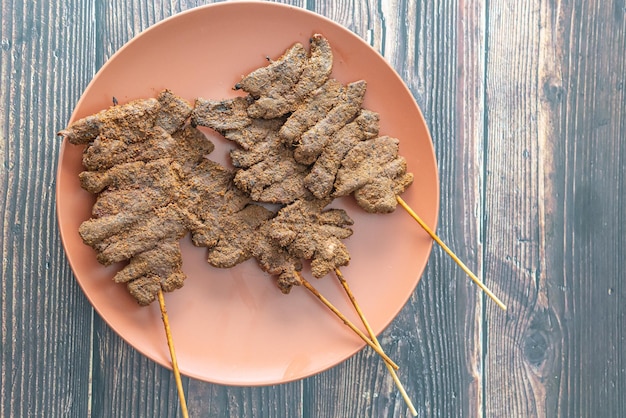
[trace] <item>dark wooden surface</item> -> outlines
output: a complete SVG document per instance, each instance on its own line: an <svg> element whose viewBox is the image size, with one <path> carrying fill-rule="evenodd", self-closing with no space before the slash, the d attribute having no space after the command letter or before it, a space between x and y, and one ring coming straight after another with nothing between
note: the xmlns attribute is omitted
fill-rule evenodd
<svg viewBox="0 0 626 418"><path fill-rule="evenodd" d="M345 1L298 0L284 2L310 9L349 28L377 48L403 77L423 111L432 134L440 171L441 207L438 233L510 308L505 314L489 301L439 249L434 249L422 281L401 313L380 338L388 353L402 366L402 380L422 417L626 417L626 295L624 258L626 251L626 5L624 1L429 1L413 0ZM173 375L131 349L95 314L73 278L60 241L55 215L55 176L60 144L54 133L65 125L83 89L108 57L137 33L163 18L208 2L176 0L97 1L93 0L29 1L1 0L0 93L1 345L0 417L175 417L180 413ZM226 387L183 378L192 417L395 417L409 415L385 368L368 349L332 369L302 381L270 387Z"/></svg>

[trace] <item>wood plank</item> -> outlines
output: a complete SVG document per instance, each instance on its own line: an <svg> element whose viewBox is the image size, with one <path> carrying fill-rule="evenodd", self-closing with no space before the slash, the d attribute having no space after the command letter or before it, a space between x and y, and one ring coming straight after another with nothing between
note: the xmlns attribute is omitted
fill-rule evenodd
<svg viewBox="0 0 626 418"><path fill-rule="evenodd" d="M107 326L97 315L94 321L94 352L92 382L93 390L92 415L99 417L126 417L135 416L139 417L148 416L180 416L180 408L174 378L171 371L160 366L134 350ZM189 379L185 378L183 382L185 389Z"/></svg>
<svg viewBox="0 0 626 418"><path fill-rule="evenodd" d="M561 108L554 118L559 140L555 139L554 178L550 185L561 198L562 206L551 206L549 236L559 248L554 257L547 254L546 259L563 260L555 286L557 295L562 295L564 351L557 408L560 414L583 416L622 416L626 406L622 395L626 389L626 354L622 348L626 337L626 310L624 302L626 291L623 281L625 243L623 221L626 215L624 207L626 195L624 165L626 161L624 138L626 123L626 94L624 90L626 67L626 26L624 1L604 4L590 4L583 7L563 7L562 14L554 14L563 40L560 82L548 84L546 96Z"/></svg>
<svg viewBox="0 0 626 418"><path fill-rule="evenodd" d="M486 317L488 348L485 361L485 411L488 416L622 416L624 409L623 393L626 380L623 350L618 349L626 333L622 281L623 228L619 220L624 218L624 145L617 138L623 135L625 117L623 83L624 65L624 6L588 5L581 7L557 1L531 7L504 2L491 2L488 14L487 100L488 125L485 235L485 267L499 273L510 309L506 317L489 307ZM501 212L510 214L508 222L498 216Z"/></svg>
<svg viewBox="0 0 626 418"><path fill-rule="evenodd" d="M66 123L73 105L95 70L93 57L89 54L77 57L75 51L91 51L94 33L90 27L73 23L87 19L93 11L89 4L29 3L2 1L0 5L2 20L0 71L0 157L2 164L0 171L0 214L2 233L0 240L2 297L0 302L1 342L0 416L87 416L89 407L90 307L74 279L66 261L60 239L55 216L55 191L56 163L61 143L56 137L55 132ZM61 82L73 78L74 84ZM81 65L76 65L76 59L81 59Z"/></svg>
<svg viewBox="0 0 626 418"><path fill-rule="evenodd" d="M223 416L245 418L268 418L299 417L303 416L301 399L302 395L302 382L299 381L285 384L260 387L237 387L216 385L190 379L188 390L188 404L190 416L202 416L219 417Z"/></svg>
<svg viewBox="0 0 626 418"><path fill-rule="evenodd" d="M543 349L547 341L538 339L548 334L544 327L550 323L545 283L540 275L541 267L539 220L540 216L538 203L543 197L539 195L539 136L537 116L541 92L536 84L540 43L539 32L535 29L540 27L540 13L536 5L495 2L489 5L488 16L486 99L487 116L485 198L485 269L493 271L498 280L497 287L509 309L505 316L496 307L487 307L485 321L485 415L490 416L539 416L545 412L544 406L540 404L546 389L540 379L532 379L531 366L524 349L525 345L535 344ZM543 363L537 354L533 360L537 367ZM500 214L509 214L507 222Z"/></svg>
<svg viewBox="0 0 626 418"><path fill-rule="evenodd" d="M316 2L314 9L353 30L380 51L405 81L424 112L432 134L440 169L442 197L438 234L478 273L480 266L480 183L481 179L483 118L482 112L484 32L482 15L484 11L480 2L467 2L459 9L456 4L433 5L429 2L405 1L369 2L354 7L328 2ZM388 329L382 333L381 342L389 355L401 365L401 377L421 416L477 416L481 408L480 341L480 306L476 297L476 289L446 255L435 248L426 271L414 295ZM305 383L305 406L310 416L351 416L351 411L359 411L363 416L382 417L409 416L405 405L383 366L369 350L364 350L346 362ZM333 398L336 402L320 403L321 399Z"/></svg>

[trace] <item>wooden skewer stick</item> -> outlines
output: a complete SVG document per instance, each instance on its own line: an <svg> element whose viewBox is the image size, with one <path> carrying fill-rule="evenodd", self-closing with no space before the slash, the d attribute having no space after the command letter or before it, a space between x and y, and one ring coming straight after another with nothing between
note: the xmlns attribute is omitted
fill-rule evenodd
<svg viewBox="0 0 626 418"><path fill-rule="evenodd" d="M371 340L335 307L333 306L331 302L322 295L298 272L296 272L303 286L315 296L325 305L350 328L366 343L375 351L379 354L388 365L397 371L400 367L392 360Z"/></svg>
<svg viewBox="0 0 626 418"><path fill-rule="evenodd" d="M346 293L354 307L374 344L382 350L382 347L371 327L364 315L351 290L348 284L340 270L336 267L335 273L339 281L342 285ZM385 364L404 400L413 416L417 416L418 413L400 381L396 372L387 362Z"/></svg>
<svg viewBox="0 0 626 418"><path fill-rule="evenodd" d="M177 387L182 414L183 418L188 418L188 412L180 373L176 357L173 341L169 324L169 320L165 304L164 296L162 290L159 288L158 298L167 340L171 358L171 362Z"/></svg>
<svg viewBox="0 0 626 418"><path fill-rule="evenodd" d="M398 202L418 223L431 237L461 268L497 305L502 309L506 311L507 309L506 305L495 296L469 269L449 248L424 222L410 207L400 196L395 196Z"/></svg>

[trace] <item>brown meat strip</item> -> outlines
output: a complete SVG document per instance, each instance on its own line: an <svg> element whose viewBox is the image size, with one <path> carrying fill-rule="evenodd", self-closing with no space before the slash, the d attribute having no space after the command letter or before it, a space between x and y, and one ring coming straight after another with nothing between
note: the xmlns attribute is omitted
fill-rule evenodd
<svg viewBox="0 0 626 418"><path fill-rule="evenodd" d="M200 98L196 99L194 108L191 119L193 124L209 127L223 134L225 131L246 128L253 120L247 115L247 110L253 99L249 96L244 97L238 97L231 99L218 101L208 100Z"/></svg>
<svg viewBox="0 0 626 418"><path fill-rule="evenodd" d="M304 133L296 143L296 148L294 154L295 160L303 164L313 164L332 136L352 119L353 119L360 109L366 89L366 85L365 81L358 81L348 85L346 89L345 94L337 104L330 110L326 116Z"/></svg>
<svg viewBox="0 0 626 418"><path fill-rule="evenodd" d="M304 100L299 104L280 129L280 135L287 143L292 144L299 141L300 136L319 121L325 117L345 92L344 86L338 81L334 79L330 79L325 83L314 91Z"/></svg>
<svg viewBox="0 0 626 418"><path fill-rule="evenodd" d="M149 129L144 142L127 142L122 138L116 137L112 138L99 135L85 150L83 154L83 164L87 170L92 171L106 170L120 164L137 161L148 161L161 158L165 155L168 155L175 146L175 141L163 128L158 127Z"/></svg>
<svg viewBox="0 0 626 418"><path fill-rule="evenodd" d="M288 203L298 198L304 197L310 194L304 185L304 178L308 172L308 168L294 160L292 151L284 145L279 137L274 132L269 134L265 141L250 150L237 149L231 152L231 159L234 166L240 168L236 174L234 180L237 187L249 194L253 200L260 202L277 203Z"/></svg>
<svg viewBox="0 0 626 418"><path fill-rule="evenodd" d="M58 135L68 139L71 144L87 144L104 132L106 137L118 137L127 135L129 142L137 142L133 139L141 135L153 127L155 118L159 107L158 99L150 98L135 100L123 105L113 106L94 115L88 116L75 122L67 128L59 132Z"/></svg>
<svg viewBox="0 0 626 418"><path fill-rule="evenodd" d="M185 221L182 217L180 212L175 205L169 205L165 207L156 209L152 212L146 213L139 221L134 223L129 227L116 234L102 240L102 246L95 246L99 253L96 258L101 264L108 265L118 262L128 260L139 254L155 247L162 241L170 239L178 240L186 234Z"/></svg>
<svg viewBox="0 0 626 418"><path fill-rule="evenodd" d="M79 233L84 242L88 245L95 248L105 239L109 237L120 233L139 221L142 217L141 213L135 213L121 212L114 215L101 218L92 218L82 223L79 228Z"/></svg>
<svg viewBox="0 0 626 418"><path fill-rule="evenodd" d="M326 82L331 74L333 63L333 54L329 41L320 34L314 34L310 40L310 50L307 62L299 80L295 87L295 94L296 100L293 104L301 101Z"/></svg>
<svg viewBox="0 0 626 418"><path fill-rule="evenodd" d="M103 219L109 216L122 213L133 214L139 214L150 211L156 207L161 207L166 205L174 200L167 190L159 187L146 188L142 189L107 189L100 193L92 208L92 214L95 219Z"/></svg>
<svg viewBox="0 0 626 418"><path fill-rule="evenodd" d="M192 108L190 104L183 99L174 95L168 90L161 91L157 98L157 104L151 113L137 114L135 107L126 105L112 107L108 110L112 111L119 107L126 107L126 114L118 115L121 117L103 118L103 123L100 129L99 135L106 138L123 140L128 143L144 142L152 136L154 130L162 129L170 135L180 128L190 116Z"/></svg>
<svg viewBox="0 0 626 418"><path fill-rule="evenodd" d="M284 118L278 118L274 119L253 119L250 125L242 129L225 131L223 134L225 138L236 143L245 150L250 150L266 140L269 135L277 132L283 124L285 120Z"/></svg>
<svg viewBox="0 0 626 418"><path fill-rule="evenodd" d="M142 253L137 254L124 268L115 275L114 281L118 283L126 283L151 273L159 275L161 277L167 277L182 267L182 260L179 242L174 240L163 241L151 249Z"/></svg>
<svg viewBox="0 0 626 418"><path fill-rule="evenodd" d="M283 95L291 91L300 78L305 66L307 58L307 52L302 44L296 43L291 47L280 57L266 66L255 70L243 78L240 82L235 85L235 89L240 89L252 95L255 99L261 97L268 97L279 98Z"/></svg>
<svg viewBox="0 0 626 418"><path fill-rule="evenodd" d="M331 199L306 201L298 200L291 204L282 208L271 222L270 237L274 239L294 257L311 260L312 274L318 278L339 267L347 265L350 259L350 255L341 240L350 236L353 232L348 226L354 224L346 212L340 209L322 209L329 203Z"/></svg>
<svg viewBox="0 0 626 418"><path fill-rule="evenodd" d="M128 283L127 286L129 292L137 301L139 305L146 306L153 302L156 299L159 289L161 289L166 292L170 292L180 288L183 286L186 276L181 270L180 272L176 272L168 276L164 279L158 275L150 274L141 277Z"/></svg>
<svg viewBox="0 0 626 418"><path fill-rule="evenodd" d="M95 140L99 136L106 138L123 140L128 143L142 142L149 138L154 127L160 127L170 134L180 128L191 113L192 107L185 100L174 95L168 90L161 91L157 98L141 99L135 100L126 104L113 106L94 115L89 116L75 122L66 129L60 131L58 135L62 136L73 144L87 144Z"/></svg>
<svg viewBox="0 0 626 418"><path fill-rule="evenodd" d="M291 85L282 81L274 85L270 84L268 88L258 94L253 93L243 88L258 99L248 107L248 115L254 118L264 118L269 119L278 117L291 112L307 97L316 89L325 83L331 73L333 60L332 50L327 40L322 35L316 34L310 39L310 53L297 80L288 79Z"/></svg>
<svg viewBox="0 0 626 418"><path fill-rule="evenodd" d="M277 277L277 284L282 293L288 294L293 286L297 286L301 284L297 274L302 268L302 264L300 258L292 256L269 235L272 228L271 220L260 225L253 250L253 254L262 270Z"/></svg>
<svg viewBox="0 0 626 418"><path fill-rule="evenodd" d="M285 118L267 119L254 119L249 117L247 113L247 108L252 102L250 96L218 101L213 101L201 99L196 99L196 107L193 112L192 117L192 122L197 125L212 128L221 134L227 139L236 143L244 149L248 150L264 140L270 132L274 132L278 131L285 121Z"/></svg>
<svg viewBox="0 0 626 418"><path fill-rule="evenodd" d="M167 292L172 291L181 287L186 276L182 271L182 259L180 247L178 240L161 241L155 248L139 254L132 258L127 266L117 273L113 280L118 283L127 283L128 289L132 296L136 298L139 304L143 306L147 305L154 301L159 290L162 289Z"/></svg>
<svg viewBox="0 0 626 418"><path fill-rule="evenodd" d="M208 254L208 262L215 267L224 268L229 268L246 260L253 257L254 253L253 249L256 244L257 238L257 231L260 225L275 214L271 211L259 205L250 204L243 209L224 219L221 226L221 233L217 243L214 247L210 248Z"/></svg>
<svg viewBox="0 0 626 418"><path fill-rule="evenodd" d="M159 93L157 99L159 103L159 108L156 116L155 125L163 129L169 134L171 135L182 127L191 114L193 108L187 101L175 95L170 90L164 90Z"/></svg>
<svg viewBox="0 0 626 418"><path fill-rule="evenodd" d="M98 193L108 187L117 189L127 187L145 187L146 185L163 187L168 189L171 193L175 193L179 185L178 180L181 176L179 164L172 164L171 159L164 158L148 162L136 162L121 164L117 165L110 169L102 172L92 171L87 171L80 173L79 177L82 187L86 190L92 193Z"/></svg>
<svg viewBox="0 0 626 418"><path fill-rule="evenodd" d="M304 179L305 185L313 194L318 199L329 197L332 192L336 176L342 161L345 156L358 142L376 137L378 135L379 121L379 117L377 113L366 110L362 110L355 120L341 128L328 143Z"/></svg>
<svg viewBox="0 0 626 418"><path fill-rule="evenodd" d="M169 151L172 158L181 168L182 172L186 175L190 174L193 169L201 162L205 159L204 157L214 151L214 145L201 131L194 127L190 126L186 126L179 130L172 135L176 146Z"/></svg>
<svg viewBox="0 0 626 418"><path fill-rule="evenodd" d="M394 138L384 136L357 143L348 153L344 159L336 177L334 196L343 196L353 192L358 204L368 212L379 213L385 213L392 212L397 206L396 196L402 193L413 181L413 175L406 172L406 162L404 158L398 155L399 141Z"/></svg>
<svg viewBox="0 0 626 418"><path fill-rule="evenodd" d="M224 219L241 210L250 202L250 198L231 183L235 173L210 160L203 160L194 170L185 183L184 198L177 204L188 213L187 227L191 232L192 240L195 245L211 248L217 245L222 234Z"/></svg>
<svg viewBox="0 0 626 418"><path fill-rule="evenodd" d="M87 147L83 155L83 164L88 171L100 171L108 169L120 164L138 161L149 161L163 158L167 156L172 156L183 165L196 164L201 157L213 151L214 146L200 131L193 127L188 126L178 131L172 136L160 127L155 127L150 130L145 141L136 143L128 143L122 138L110 138L99 136Z"/></svg>

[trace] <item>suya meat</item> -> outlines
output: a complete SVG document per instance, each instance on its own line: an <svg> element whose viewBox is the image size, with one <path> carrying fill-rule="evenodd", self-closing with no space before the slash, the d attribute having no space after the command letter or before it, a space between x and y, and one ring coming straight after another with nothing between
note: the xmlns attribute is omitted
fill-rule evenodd
<svg viewBox="0 0 626 418"><path fill-rule="evenodd" d="M270 119L284 115L291 112L313 91L325 83L331 73L333 57L330 45L323 36L316 34L310 38L310 51L308 55L302 44L297 43L287 50L278 60L271 62L268 66L259 68L243 78L235 87L248 93L256 99L247 110L250 117Z"/></svg>
<svg viewBox="0 0 626 418"><path fill-rule="evenodd" d="M397 196L406 190L413 180L413 175L406 172L406 160L398 154L399 140L386 136L380 137L357 143L347 154L343 160L336 178L334 196L341 196L353 193L358 204L368 212L379 213L385 213L392 212L397 206Z"/></svg>
<svg viewBox="0 0 626 418"><path fill-rule="evenodd" d="M185 125L192 111L192 105L165 89L156 99L142 99L115 106L77 121L58 134L73 143L87 145L83 155L83 162L86 170L79 175L82 188L98 195L92 210L92 218L82 223L78 231L84 242L96 249L98 262L106 265L122 261L130 262L115 276L115 282L126 283L129 291L141 306L154 301L159 290L170 291L181 287L185 276L182 270L182 259L178 242L187 233L189 222L187 211L180 203L186 201L185 188L186 176L214 147L198 129Z"/></svg>
<svg viewBox="0 0 626 418"><path fill-rule="evenodd" d="M235 184L242 190L249 194L253 200L261 202L287 204L296 199L305 197L310 194L304 184L304 180L308 172L308 167L297 162L294 158L293 151L282 143L276 132L269 132L265 140L249 150L239 149L231 151L231 160L234 166L239 168L235 176Z"/></svg>
<svg viewBox="0 0 626 418"><path fill-rule="evenodd" d="M325 116L312 126L299 137L294 138L292 141L295 147L294 156L297 161L303 164L312 164L320 154L326 145L334 135L338 131L346 124L351 121L358 112L361 107L366 88L366 83L362 80L348 84L343 92L337 98L332 107Z"/></svg>
<svg viewBox="0 0 626 418"><path fill-rule="evenodd" d="M146 305L155 300L160 284L163 291L171 291L182 286L184 277L178 241L186 234L186 218L176 203L181 196L182 182L181 171L175 169L178 165L167 159L160 159L149 163L137 162L117 166L109 170L117 173L89 173L81 178L83 186L88 190L100 193L93 208L94 218L85 221L79 228L79 232L85 243L93 247L97 252L98 261L106 265L127 260L131 261L117 276L124 277L131 295L135 297L140 305ZM140 276L126 270L137 271L135 259L155 258L158 254L161 263L148 263ZM140 169L122 172L130 165ZM126 175L133 172L136 176Z"/></svg>
<svg viewBox="0 0 626 418"><path fill-rule="evenodd" d="M360 141L373 138L378 135L378 127L379 117L377 113L363 109L355 119L340 129L323 149L320 155L312 166L304 181L305 186L319 199L330 197L334 187L335 179L344 158L349 151Z"/></svg>
<svg viewBox="0 0 626 418"><path fill-rule="evenodd" d="M269 235L291 254L296 257L307 260L311 260L311 269L313 276L320 278L339 267L347 265L350 259L350 255L341 240L347 238L352 235L352 230L348 227L354 223L343 209L323 209L331 200L314 200L298 200L282 208L272 220Z"/></svg>
<svg viewBox="0 0 626 418"><path fill-rule="evenodd" d="M284 118L267 119L249 118L246 109L253 102L245 98L236 98L231 100L215 101L197 99L195 108L192 114L192 119L196 124L209 127L221 133L225 138L238 144L241 148L232 150L230 154L232 163L238 169L234 179L236 185L255 201L260 202L285 204L311 194L304 185L304 179L307 174L307 167L295 161L292 149L284 144L277 132L284 122Z"/></svg>
<svg viewBox="0 0 626 418"><path fill-rule="evenodd" d="M89 144L98 137L122 140L126 143L144 142L152 133L154 128L161 128L170 135L180 128L188 118L192 110L192 106L183 99L176 96L169 90L164 90L155 98L133 100L127 104L113 106L94 115L88 116L75 122L66 129L61 130L58 134L73 144Z"/></svg>
<svg viewBox="0 0 626 418"><path fill-rule="evenodd" d="M243 77L234 87L249 95L220 101L196 99L194 106L166 90L155 99L143 99L110 108L80 120L58 133L71 143L87 145L83 155L84 172L79 175L82 188L98 195L90 218L78 230L85 243L96 249L98 262L106 265L127 260L128 264L113 277L116 283L125 283L130 293L143 306L158 298L166 321L162 291L173 291L185 283L179 240L189 231L194 245L208 248L207 262L216 267L228 268L254 257L262 270L276 277L279 289L285 294L301 283L335 312L334 308L299 274L304 260L310 260L312 275L319 278L334 271L346 290L370 334L371 341L337 311L337 315L384 358L409 407L414 410L394 372L395 364L385 355L338 269L348 264L351 258L342 240L352 235L350 216L342 209L325 209L335 197L353 194L359 206L368 212L389 213L400 203L460 265L464 266L399 196L413 181L413 175L407 172L406 160L399 155L399 139L379 135L379 114L362 108L367 83L361 80L344 85L331 77L333 54L329 43L321 34L311 36L309 52L298 42L277 59ZM215 148L195 126L210 127L238 145L230 154L235 171L204 158ZM168 338L182 406L184 399L169 333ZM277 213L255 202L281 204ZM498 303L496 299L465 266L464 270Z"/></svg>
<svg viewBox="0 0 626 418"><path fill-rule="evenodd" d="M337 197L353 193L358 204L367 212L386 213L393 211L397 205L396 197L412 183L413 177L407 170L405 159L398 155L398 140L386 136L378 137L378 113L361 108L366 89L365 81L358 81L345 85L329 77L330 66L320 64L324 59L332 61L332 53L327 40L320 35L313 35L309 61L319 60L318 65L308 65L300 43L289 49L277 60L250 73L236 87L248 92L248 96L219 101L197 99L191 120L196 124L214 129L228 139L238 144L240 148L231 151L231 160L237 170L234 183L255 201L286 204L302 199ZM289 93L299 85L301 77L307 77L306 85L316 88L300 89L297 95ZM278 108L260 115L253 109L261 100L265 109L274 106ZM283 112L284 99L290 102L289 113ZM324 80L319 86L307 79Z"/></svg>
<svg viewBox="0 0 626 418"><path fill-rule="evenodd" d="M288 144L293 145L300 137L305 132L325 117L334 106L342 94L345 94L345 88L342 83L335 79L329 79L324 84L314 91L300 103L297 106L285 122L280 128L280 135Z"/></svg>
<svg viewBox="0 0 626 418"><path fill-rule="evenodd" d="M83 164L87 170L80 175L81 185L87 190L98 195L92 211L93 218L82 223L78 231L85 242L96 250L98 261L105 265L120 261L128 261L127 265L114 276L115 283L126 283L128 291L140 305L147 305L158 298L183 416L188 416L184 392L176 358L163 292L170 292L181 287L186 277L182 270L182 258L179 240L186 234L188 222L185 210L178 205L185 176L205 155L213 150L213 146L197 128L185 126L192 109L188 102L165 89L154 99L140 99L119 107L115 98L113 107L78 121L58 133L71 143L88 145L83 154Z"/></svg>
<svg viewBox="0 0 626 418"><path fill-rule="evenodd" d="M293 286L298 286L301 284L297 274L302 268L302 262L301 258L291 254L274 239L271 236L271 231L272 225L270 219L260 225L255 236L255 244L253 248L253 255L257 261L260 268L267 273L276 277L278 287L282 293L288 294Z"/></svg>

